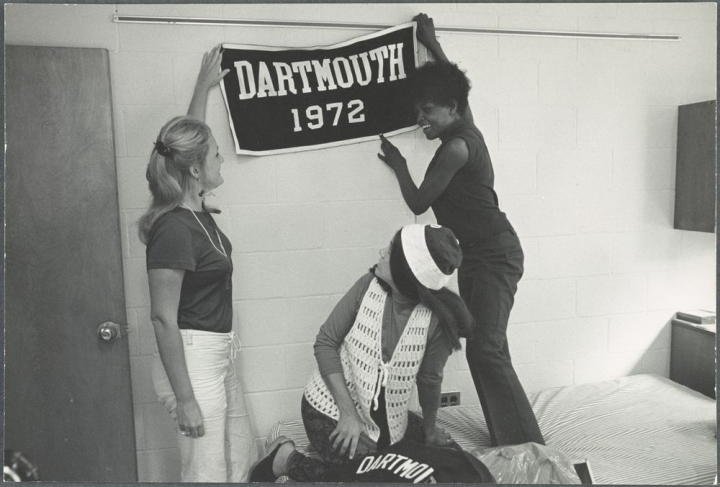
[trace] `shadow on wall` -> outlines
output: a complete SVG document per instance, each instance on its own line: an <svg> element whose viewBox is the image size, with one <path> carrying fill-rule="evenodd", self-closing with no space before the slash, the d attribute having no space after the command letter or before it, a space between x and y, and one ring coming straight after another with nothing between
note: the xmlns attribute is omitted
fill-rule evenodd
<svg viewBox="0 0 720 487"><path fill-rule="evenodd" d="M667 346L667 339L664 334L669 334L671 326L672 320L668 319L661 329L660 328L656 337L648 346L637 361L632 367L628 375L643 374L649 373L659 375L665 377L669 377L670 363L670 350Z"/></svg>

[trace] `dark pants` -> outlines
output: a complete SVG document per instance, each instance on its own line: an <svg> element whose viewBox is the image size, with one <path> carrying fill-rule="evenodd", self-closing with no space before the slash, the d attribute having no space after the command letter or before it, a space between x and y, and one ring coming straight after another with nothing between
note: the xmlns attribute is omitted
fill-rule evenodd
<svg viewBox="0 0 720 487"><path fill-rule="evenodd" d="M492 446L518 444L529 442L544 444L544 440L526 395L512 365L507 340L507 329L509 317L518 283L523 273L524 254L519 239L514 231L510 230L479 242L463 251L463 261L458 273L458 284L461 296L475 319L474 337L466 342L466 354L469 366L488 427Z"/></svg>

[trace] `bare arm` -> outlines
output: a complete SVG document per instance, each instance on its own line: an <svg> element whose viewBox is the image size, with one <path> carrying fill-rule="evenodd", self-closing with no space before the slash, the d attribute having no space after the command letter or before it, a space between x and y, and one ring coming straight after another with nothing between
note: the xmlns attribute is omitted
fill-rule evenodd
<svg viewBox="0 0 720 487"><path fill-rule="evenodd" d="M436 37L434 23L432 18L423 13L420 13L412 19L417 22L417 38L431 53L435 61L442 63L446 63L450 62Z"/></svg>
<svg viewBox="0 0 720 487"><path fill-rule="evenodd" d="M469 155L467 144L461 139L450 140L443 148L434 167L426 176L419 187L415 185L407 167L407 163L396 147L381 135L381 149L384 153L377 156L392 168L396 175L403 198L408 206L414 214L419 215L427 211L432 204L445 190L452 179L460 168L467 162Z"/></svg>
<svg viewBox="0 0 720 487"><path fill-rule="evenodd" d="M189 432L193 437L204 436L204 429L201 412L194 395L187 371L182 341L177 322L177 315L180 297L180 292L185 271L180 269L149 269L148 274L151 304L151 317L161 359L177 401L177 407L176 412L180 431Z"/></svg>
<svg viewBox="0 0 720 487"><path fill-rule="evenodd" d="M432 55L434 60L439 63L449 63L451 62L445 53L441 45L437 39L435 31L434 23L432 18L423 13L420 13L412 19L417 22L417 30L416 35L418 39L428 50ZM470 120L473 120L472 112L469 106L465 110L464 116Z"/></svg>
<svg viewBox="0 0 720 487"><path fill-rule="evenodd" d="M469 151L466 143L459 139L450 140L443 148L434 166L421 183L419 187L415 184L409 172L406 161L397 148L380 134L382 154L377 155L382 160L395 172L403 198L408 206L415 215L423 214L444 191L457 172L467 161L469 157ZM417 23L417 29L416 33L418 40L426 46L438 63L446 63L450 62L436 38L433 19L422 13L413 18ZM467 120L473 121L472 114L468 106L463 115Z"/></svg>
<svg viewBox="0 0 720 487"><path fill-rule="evenodd" d="M219 83L229 70L220 71L220 64L222 57L219 45L203 55L201 67L190 104L188 110L187 115L204 122L206 110L208 93L212 87Z"/></svg>

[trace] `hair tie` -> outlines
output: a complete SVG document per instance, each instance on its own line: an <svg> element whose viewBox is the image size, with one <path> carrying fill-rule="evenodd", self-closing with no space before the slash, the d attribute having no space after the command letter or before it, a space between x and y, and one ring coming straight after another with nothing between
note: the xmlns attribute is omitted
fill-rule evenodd
<svg viewBox="0 0 720 487"><path fill-rule="evenodd" d="M169 157L172 153L172 149L166 146L165 145L162 141L158 139L158 140L154 142L155 148L155 149L158 153L159 154L165 157Z"/></svg>

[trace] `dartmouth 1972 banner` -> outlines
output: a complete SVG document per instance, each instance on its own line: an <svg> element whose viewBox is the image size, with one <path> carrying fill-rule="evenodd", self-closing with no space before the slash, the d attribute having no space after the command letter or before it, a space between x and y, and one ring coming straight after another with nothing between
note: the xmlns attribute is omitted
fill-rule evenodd
<svg viewBox="0 0 720 487"><path fill-rule="evenodd" d="M284 48L223 44L222 69L230 70L222 80L221 87L230 119L237 154L267 155L322 148L377 139L379 134L391 135L416 128L409 88L409 82L419 64L414 21L333 46L305 48Z"/></svg>

